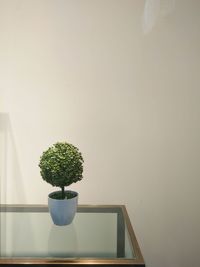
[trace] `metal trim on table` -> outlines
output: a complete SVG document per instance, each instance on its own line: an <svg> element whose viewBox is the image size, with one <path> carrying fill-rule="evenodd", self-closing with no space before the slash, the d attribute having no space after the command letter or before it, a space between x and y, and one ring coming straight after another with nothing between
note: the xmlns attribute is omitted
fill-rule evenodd
<svg viewBox="0 0 200 267"><path fill-rule="evenodd" d="M143 257L141 253L139 245L132 227L131 222L126 209L125 205L79 205L77 211L87 213L85 212L108 213L117 213L117 229L118 233L117 246L117 254L118 258L109 259L105 258L55 258L57 259L49 258L0 258L0 265L22 265L26 264L39 265L86 265L116 265L120 266L127 265L138 267L144 267L145 265ZM48 207L45 205L14 205L0 204L0 212L48 212ZM122 258L124 254L123 246L125 245L125 223L129 234L130 241L132 246L132 252L134 256L135 254L136 259L126 259Z"/></svg>

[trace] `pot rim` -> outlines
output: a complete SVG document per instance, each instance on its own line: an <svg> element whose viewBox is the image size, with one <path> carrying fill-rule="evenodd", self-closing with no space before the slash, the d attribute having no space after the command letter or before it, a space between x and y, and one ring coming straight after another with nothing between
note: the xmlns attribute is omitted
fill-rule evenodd
<svg viewBox="0 0 200 267"><path fill-rule="evenodd" d="M54 193L60 192L60 190L56 190L58 191L54 191L48 194L48 198L55 201L69 201L74 199L78 197L79 193L78 195L78 192L71 190L66 190L63 192L68 192L73 193L76 195L74 197L67 199L68 198L62 199L55 199L51 197Z"/></svg>

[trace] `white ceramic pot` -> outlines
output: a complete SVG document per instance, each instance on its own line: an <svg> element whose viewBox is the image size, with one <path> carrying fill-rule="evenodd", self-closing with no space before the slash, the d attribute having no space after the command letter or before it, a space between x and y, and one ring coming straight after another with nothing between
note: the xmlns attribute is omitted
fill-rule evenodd
<svg viewBox="0 0 200 267"><path fill-rule="evenodd" d="M61 226L70 224L73 220L77 210L78 200L78 193L74 191L64 191L66 192L70 192L74 194L76 196L75 197L68 199L54 199L50 197L56 192L53 192L48 195L48 205L50 214L53 221L55 225L59 225Z"/></svg>

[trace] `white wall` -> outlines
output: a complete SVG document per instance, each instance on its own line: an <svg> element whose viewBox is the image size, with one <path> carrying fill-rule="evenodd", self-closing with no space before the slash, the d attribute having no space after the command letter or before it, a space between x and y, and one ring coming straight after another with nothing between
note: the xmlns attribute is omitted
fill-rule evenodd
<svg viewBox="0 0 200 267"><path fill-rule="evenodd" d="M1 165L0 196L2 203L47 203L47 195L53 188L41 180L38 166L39 158L43 150L57 141L65 140L79 147L85 159L84 180L70 187L79 191L81 204L126 204L132 222L148 267L198 267L200 260L200 217L199 206L200 170L199 166L200 144L199 139L200 129L199 119L200 107L199 76L200 62L199 57L200 35L200 1L196 0L149 0L145 1L137 0L0 0L0 128L1 146L0 161Z"/></svg>

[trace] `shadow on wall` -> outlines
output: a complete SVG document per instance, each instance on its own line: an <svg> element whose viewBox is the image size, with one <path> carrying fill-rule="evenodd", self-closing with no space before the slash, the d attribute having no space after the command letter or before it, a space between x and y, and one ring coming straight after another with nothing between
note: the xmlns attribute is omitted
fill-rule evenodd
<svg viewBox="0 0 200 267"><path fill-rule="evenodd" d="M26 199L24 187L22 180L22 176L15 140L11 123L9 113L0 113L0 203L5 203L5 204L9 203L11 204L16 202L25 203Z"/></svg>

